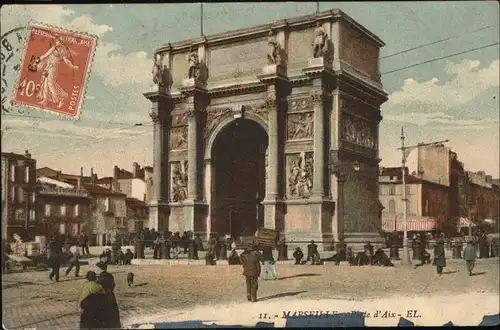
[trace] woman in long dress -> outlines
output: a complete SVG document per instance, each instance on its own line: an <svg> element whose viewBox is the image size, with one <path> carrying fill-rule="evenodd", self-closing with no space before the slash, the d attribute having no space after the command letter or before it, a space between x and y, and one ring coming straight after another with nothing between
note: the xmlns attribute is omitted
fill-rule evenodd
<svg viewBox="0 0 500 330"><path fill-rule="evenodd" d="M57 109L61 108L68 97L68 93L57 83L57 65L62 61L67 65L75 70L79 67L75 65L67 58L72 56L68 48L63 45L59 38L55 37L54 40L54 45L44 54L37 59L37 70L43 70L40 85L40 89L36 97L40 100L39 104L45 105L49 102L57 104Z"/></svg>
<svg viewBox="0 0 500 330"><path fill-rule="evenodd" d="M102 302L106 302L104 298L106 293L103 287L97 283L97 276L94 271L89 271L86 276L87 282L84 286L79 298L80 316L80 329L101 328L105 327L104 319L106 315L106 305Z"/></svg>
<svg viewBox="0 0 500 330"><path fill-rule="evenodd" d="M107 311L105 321L105 328L121 328L121 325L119 309L114 292L115 285L114 276L107 272L107 263L100 262L95 265L102 271L98 276L97 282L103 287L106 293L107 299L106 304L107 308L106 309Z"/></svg>

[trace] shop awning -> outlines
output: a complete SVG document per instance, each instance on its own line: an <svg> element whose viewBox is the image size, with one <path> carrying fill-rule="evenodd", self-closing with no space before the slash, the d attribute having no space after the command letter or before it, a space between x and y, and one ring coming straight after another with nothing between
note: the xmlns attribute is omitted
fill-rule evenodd
<svg viewBox="0 0 500 330"><path fill-rule="evenodd" d="M422 217L411 215L407 215L407 231L434 231L437 227L436 219L428 217ZM382 213L382 227L383 231L388 232L403 232L405 224L404 223L404 216L400 214L386 214Z"/></svg>
<svg viewBox="0 0 500 330"><path fill-rule="evenodd" d="M467 218L463 217L460 217L458 223L458 227L461 228L465 228L471 226L471 227L475 227L476 225L472 221Z"/></svg>

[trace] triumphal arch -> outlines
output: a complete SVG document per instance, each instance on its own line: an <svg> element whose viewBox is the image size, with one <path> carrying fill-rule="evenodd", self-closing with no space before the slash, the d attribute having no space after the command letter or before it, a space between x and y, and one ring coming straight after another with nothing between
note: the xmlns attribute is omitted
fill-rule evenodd
<svg viewBox="0 0 500 330"><path fill-rule="evenodd" d="M377 239L381 224L381 207L378 200L379 124L381 120L380 105L388 99L382 87L379 69L379 51L384 44L380 39L340 10L334 10L162 46L155 51L152 91L143 94L152 102L150 114L154 124L154 194L150 207L150 227L176 232L190 230L204 237L211 232L237 237L253 235L259 227L278 229L292 246L314 240L327 251L337 242L351 243Z"/></svg>

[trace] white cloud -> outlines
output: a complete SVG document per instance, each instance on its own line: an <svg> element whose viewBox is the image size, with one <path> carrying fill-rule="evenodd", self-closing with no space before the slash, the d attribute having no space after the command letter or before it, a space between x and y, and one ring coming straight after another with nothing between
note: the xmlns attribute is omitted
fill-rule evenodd
<svg viewBox="0 0 500 330"><path fill-rule="evenodd" d="M465 104L473 100L482 92L490 88L499 86L499 60L492 61L488 66L482 69L478 69L480 62L471 60L465 60L460 63L447 62L446 71L449 75L454 75L452 79L440 85L437 78L422 82L418 82L411 78L406 79L401 89L392 93L389 97L388 103L397 104L401 104L408 102L429 103L447 107Z"/></svg>
<svg viewBox="0 0 500 330"><path fill-rule="evenodd" d="M151 78L150 73L152 65L152 59L148 59L147 52L134 52L126 54L120 52L121 46L112 42L105 42L101 39L98 43L91 72L102 77L105 83L114 86L131 83L146 84L150 84ZM27 26L30 21L35 21L74 30L95 34L100 37L104 36L107 32L112 31L112 27L104 24L96 24L89 15L84 15L71 19L74 12L65 8L60 5L31 5L27 6L17 5L11 5L9 6L2 6L1 14L2 30L5 31L21 26Z"/></svg>
<svg viewBox="0 0 500 330"><path fill-rule="evenodd" d="M429 124L454 125L447 128L451 129L474 128L480 128L486 125L486 126L490 127L496 125L498 128L499 121L496 119L483 119L479 120L469 119L457 119L450 115L448 115L442 112L435 112L431 113L408 113L401 115L385 115L383 120L412 123L412 124L421 126ZM438 126L441 127L446 128L446 126Z"/></svg>
<svg viewBox="0 0 500 330"><path fill-rule="evenodd" d="M53 136L57 133L57 136L64 136L70 139L82 137L86 137L95 139L100 138L116 138L153 131L149 125L139 127L132 128L132 126L113 128L104 128L85 125L81 122L73 122L65 120L41 120L33 121L22 119L14 119L8 118L6 119L2 119L2 129L26 132L33 131L39 134L44 134Z"/></svg>

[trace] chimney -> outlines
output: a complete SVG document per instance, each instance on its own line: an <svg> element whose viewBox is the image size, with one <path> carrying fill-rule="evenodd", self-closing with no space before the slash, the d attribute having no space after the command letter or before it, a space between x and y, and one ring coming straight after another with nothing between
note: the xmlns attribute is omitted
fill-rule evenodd
<svg viewBox="0 0 500 330"><path fill-rule="evenodd" d="M113 176L114 180L118 180L119 176L120 169L119 168L119 167L115 165L114 168L113 172Z"/></svg>
<svg viewBox="0 0 500 330"><path fill-rule="evenodd" d="M77 180L77 190L81 190L82 188L83 172L83 167L81 167L80 177Z"/></svg>
<svg viewBox="0 0 500 330"><path fill-rule="evenodd" d="M135 162L133 163L132 178L138 178L139 176L140 167L139 166L137 162Z"/></svg>
<svg viewBox="0 0 500 330"><path fill-rule="evenodd" d="M90 182L93 186L95 184L94 177L93 168L91 168Z"/></svg>
<svg viewBox="0 0 500 330"><path fill-rule="evenodd" d="M25 157L29 159L31 159L31 155L28 150L25 150Z"/></svg>

